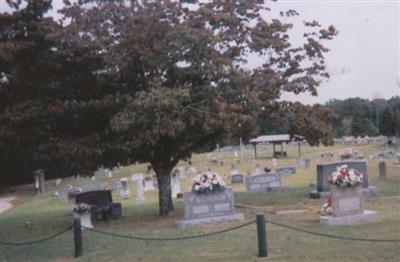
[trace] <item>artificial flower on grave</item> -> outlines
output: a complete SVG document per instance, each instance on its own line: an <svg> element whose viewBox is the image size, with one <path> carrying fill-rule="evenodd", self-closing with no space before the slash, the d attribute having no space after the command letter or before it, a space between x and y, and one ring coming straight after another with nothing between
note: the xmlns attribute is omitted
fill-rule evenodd
<svg viewBox="0 0 400 262"><path fill-rule="evenodd" d="M363 181L363 174L360 172L354 169L348 169L347 165L343 165L336 168L338 169L334 172L332 174L329 178L328 181L333 184L340 187L353 187L358 185L362 183Z"/></svg>
<svg viewBox="0 0 400 262"><path fill-rule="evenodd" d="M328 197L327 202L324 203L321 208L320 213L323 216L327 216L332 214L332 200L330 195L329 198Z"/></svg>
<svg viewBox="0 0 400 262"><path fill-rule="evenodd" d="M91 205L89 205L85 203L79 203L75 205L74 204L73 212L79 214L86 214L90 213L91 209Z"/></svg>
<svg viewBox="0 0 400 262"><path fill-rule="evenodd" d="M341 152L340 151L339 156L341 160L350 159L354 156L353 155L351 151L349 150L345 150L347 151Z"/></svg>
<svg viewBox="0 0 400 262"><path fill-rule="evenodd" d="M223 183L220 178L219 175L213 172L206 172L198 175L193 179L194 181L192 188L192 191L198 193L216 192L225 190L225 188L223 185Z"/></svg>

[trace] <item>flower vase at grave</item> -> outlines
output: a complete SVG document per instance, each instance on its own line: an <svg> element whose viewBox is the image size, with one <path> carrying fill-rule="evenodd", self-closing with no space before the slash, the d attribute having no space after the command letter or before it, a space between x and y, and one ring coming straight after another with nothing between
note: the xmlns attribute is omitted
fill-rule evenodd
<svg viewBox="0 0 400 262"><path fill-rule="evenodd" d="M89 212L85 213L74 213L76 217L79 217L81 221L81 224L82 230L89 228L93 228L93 226L91 222L91 213Z"/></svg>

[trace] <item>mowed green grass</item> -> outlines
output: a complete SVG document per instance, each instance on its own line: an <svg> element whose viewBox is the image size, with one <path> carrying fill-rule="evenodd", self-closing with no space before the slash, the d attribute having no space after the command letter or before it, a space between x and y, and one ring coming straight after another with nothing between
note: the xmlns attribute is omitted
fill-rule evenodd
<svg viewBox="0 0 400 262"><path fill-rule="evenodd" d="M74 251L72 230L52 240L32 245L22 246L0 246L0 261L232 261L400 261L400 243L374 243L337 240L310 235L271 225L267 226L269 257L265 258L257 258L257 242L256 227L254 224L244 228L211 237L180 241L142 241L119 238L88 231L83 232L84 256L77 259L73 257ZM379 197L365 199L365 208L379 212L379 220L373 223L354 226L328 227L318 224L320 206L325 200L313 200L308 197L308 184L316 179L315 165L320 161L320 154L327 151L340 152L345 146L313 148L307 147L302 149L305 156L312 159L311 169L298 168L295 176L285 177L283 183L291 189L285 192L272 192L260 194L242 194L236 197L236 203L255 207L255 209L241 207L236 210L245 214L246 220L254 219L257 212L265 212L268 219L311 230L337 235L367 238L392 239L400 239L400 168L395 166L393 160L387 162L387 180L378 180L378 160L368 160L368 168L370 184L379 187ZM48 193L34 196L33 192L23 191L15 193L19 198L14 208L0 215L0 241L27 241L51 235L71 225L71 214L72 206L65 197L58 198L53 196L55 187L48 186ZM175 221L183 218L183 199L174 200L176 211L174 216L163 218L158 217L158 193L154 191L145 193L146 203L140 206L135 205L135 186L130 182L131 198L127 200L120 199L118 190L114 190L113 195L114 201L122 203L124 216L121 220L95 223L95 228L106 231L129 235L160 237L181 236L215 231L237 224L226 224L183 230L176 228ZM147 165L134 165L125 168L110 180L97 175L96 179L110 184L122 177L129 177L134 173L144 173ZM233 153L220 153L217 158L224 160L224 165L212 169L223 176L228 174L233 158ZM278 160L278 166L296 165L297 147L287 147L289 159ZM251 160L251 150L238 168L244 173L254 171L254 164ZM193 164L199 171L207 169L206 154L193 156ZM262 159L257 161L261 167L271 166L270 149L260 153ZM378 145L354 147L364 155L370 155L377 151ZM277 215L278 210L304 209L304 213ZM185 191L190 187L193 174L183 181L181 189ZM244 185L234 185L234 191L244 191ZM72 180L64 180L60 187L76 182Z"/></svg>

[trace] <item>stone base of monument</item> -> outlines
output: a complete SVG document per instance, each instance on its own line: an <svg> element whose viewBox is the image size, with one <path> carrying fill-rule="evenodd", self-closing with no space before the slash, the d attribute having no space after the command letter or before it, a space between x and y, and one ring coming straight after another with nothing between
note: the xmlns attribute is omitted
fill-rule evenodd
<svg viewBox="0 0 400 262"><path fill-rule="evenodd" d="M375 211L368 210L364 210L364 212L360 214L351 215L345 216L320 216L320 223L323 224L331 226L350 225L354 225L366 223L374 221L377 219L377 212Z"/></svg>
<svg viewBox="0 0 400 262"><path fill-rule="evenodd" d="M215 217L211 217L195 219L182 220L178 220L177 219L176 224L178 228L195 227L201 226L209 224L213 224L224 223L229 222L244 221L244 215L241 213L236 213L234 214Z"/></svg>

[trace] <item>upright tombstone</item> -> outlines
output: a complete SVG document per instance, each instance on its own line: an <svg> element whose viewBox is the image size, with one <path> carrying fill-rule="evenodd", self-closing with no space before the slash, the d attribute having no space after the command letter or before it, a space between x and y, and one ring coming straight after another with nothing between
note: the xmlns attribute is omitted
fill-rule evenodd
<svg viewBox="0 0 400 262"><path fill-rule="evenodd" d="M34 177L34 186L37 193L43 193L46 191L45 186L45 178L43 169L39 169L39 170L34 171L33 175Z"/></svg>
<svg viewBox="0 0 400 262"><path fill-rule="evenodd" d="M151 177L146 177L144 180L144 190L145 192L155 190L156 188L154 187L153 178Z"/></svg>
<svg viewBox="0 0 400 262"><path fill-rule="evenodd" d="M311 164L311 160L309 159L304 159L304 165L306 169L309 169Z"/></svg>
<svg viewBox="0 0 400 262"><path fill-rule="evenodd" d="M286 167L284 167L276 168L275 173L282 177L285 176L295 175L296 173L296 167L288 166Z"/></svg>
<svg viewBox="0 0 400 262"><path fill-rule="evenodd" d="M273 158L272 160L272 164L273 168L277 168L276 167L278 164L278 162L276 158Z"/></svg>
<svg viewBox="0 0 400 262"><path fill-rule="evenodd" d="M121 178L120 181L121 185L120 194L123 199L128 199L130 196L130 191L128 185L128 179L126 178Z"/></svg>
<svg viewBox="0 0 400 262"><path fill-rule="evenodd" d="M246 177L246 192L250 193L257 192L265 192L277 189L282 189L282 185L281 178L280 176L274 173L270 173L268 174L261 174L257 175L249 176Z"/></svg>
<svg viewBox="0 0 400 262"><path fill-rule="evenodd" d="M122 214L122 208L120 203L113 203L112 199L112 195L110 190L96 190L94 191L89 191L77 194L76 197L76 202L77 204L81 203L85 203L92 206L91 211L91 216L92 220L106 219L110 218L117 219L121 218Z"/></svg>
<svg viewBox="0 0 400 262"><path fill-rule="evenodd" d="M231 183L232 184L242 183L244 182L244 178L242 174L237 169L233 169L230 173L229 175Z"/></svg>
<svg viewBox="0 0 400 262"><path fill-rule="evenodd" d="M235 213L234 200L234 195L231 188L227 188L223 191L199 194L194 192L188 192L184 194L185 209L184 219L176 221L176 225L180 228L195 226L212 223L220 223L238 221L243 221L244 217L242 213Z"/></svg>
<svg viewBox="0 0 400 262"><path fill-rule="evenodd" d="M257 163L255 167L255 170L254 175L257 175L263 173L263 171L261 171L260 167L261 166Z"/></svg>
<svg viewBox="0 0 400 262"><path fill-rule="evenodd" d="M107 168L106 171L106 177L108 178L112 178L112 170L111 170Z"/></svg>
<svg viewBox="0 0 400 262"><path fill-rule="evenodd" d="M134 174L131 179L133 183L134 182L135 182L137 186L136 195L136 204L139 205L143 204L145 202L144 193L144 183L143 174Z"/></svg>
<svg viewBox="0 0 400 262"><path fill-rule="evenodd" d="M311 160L307 158L302 158L298 159L298 165L301 166L305 167L307 170L310 166L311 162Z"/></svg>
<svg viewBox="0 0 400 262"><path fill-rule="evenodd" d="M386 162L384 161L380 161L379 164L379 179L385 179L386 177Z"/></svg>
<svg viewBox="0 0 400 262"><path fill-rule="evenodd" d="M323 153L322 152L321 157L324 161L328 161L328 162L333 160L334 156L335 155L331 152L325 152L327 153Z"/></svg>
<svg viewBox="0 0 400 262"><path fill-rule="evenodd" d="M317 199L319 198L323 198L327 197L331 195L331 191L330 184L328 179L334 171L336 171L337 167L344 165L348 165L348 168L357 170L363 174L363 178L362 193L366 196L376 196L378 191L376 187L369 185L368 175L367 162L360 160L345 160L347 161L334 162L319 164L316 166L317 176L317 183L316 188L311 190L309 194L311 198Z"/></svg>
<svg viewBox="0 0 400 262"><path fill-rule="evenodd" d="M179 178L178 176L171 176L171 186L172 194L172 198L177 198L178 194L179 194L183 193L181 192L181 188Z"/></svg>
<svg viewBox="0 0 400 262"><path fill-rule="evenodd" d="M369 210L364 210L363 205L363 195L361 186L351 187L342 187L331 185L331 189L332 193L331 197L332 209L332 215L324 215L320 216L320 223L332 226L341 225L352 225L369 222L376 220L377 216L377 212Z"/></svg>
<svg viewBox="0 0 400 262"><path fill-rule="evenodd" d="M176 167L173 171L174 174L179 177L183 177L187 174L186 173L185 167Z"/></svg>

